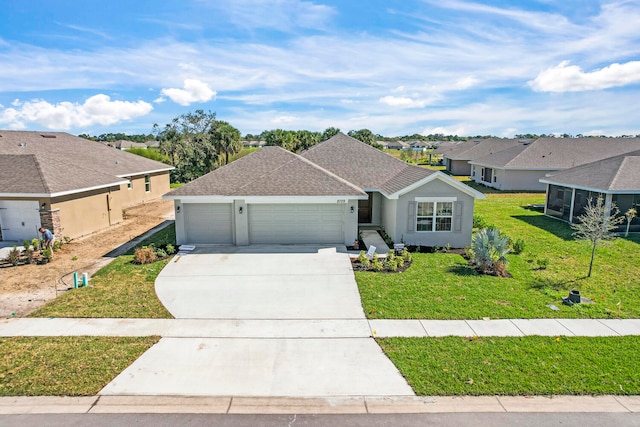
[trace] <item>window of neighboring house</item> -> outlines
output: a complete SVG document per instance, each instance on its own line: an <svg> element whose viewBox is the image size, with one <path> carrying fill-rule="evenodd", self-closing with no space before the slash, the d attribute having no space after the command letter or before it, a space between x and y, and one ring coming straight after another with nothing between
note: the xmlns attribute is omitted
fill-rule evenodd
<svg viewBox="0 0 640 427"><path fill-rule="evenodd" d="M453 206L453 202L417 202L417 210L416 225L417 231L452 231Z"/></svg>
<svg viewBox="0 0 640 427"><path fill-rule="evenodd" d="M129 190L132 189L132 179L131 177L127 177L128 183L127 182L127 187Z"/></svg>
<svg viewBox="0 0 640 427"><path fill-rule="evenodd" d="M144 179L145 185L145 190L146 192L150 192L151 190L151 186L150 177L149 175L145 175Z"/></svg>
<svg viewBox="0 0 640 427"><path fill-rule="evenodd" d="M497 170L494 169L493 172L493 181L494 183L497 182Z"/></svg>

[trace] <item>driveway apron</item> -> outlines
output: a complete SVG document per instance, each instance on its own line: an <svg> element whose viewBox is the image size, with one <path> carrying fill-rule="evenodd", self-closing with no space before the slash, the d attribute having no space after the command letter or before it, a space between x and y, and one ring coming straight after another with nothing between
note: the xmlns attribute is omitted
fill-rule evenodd
<svg viewBox="0 0 640 427"><path fill-rule="evenodd" d="M293 246L251 246L247 247L200 248L190 254L174 258L156 278L156 291L161 301L177 319L216 319L228 329L230 320L241 325L249 321L264 321L266 329L296 322L297 337L273 338L279 334L269 331L260 336L219 338L207 337L197 330L193 330L193 338L164 338L119 375L100 392L104 395L178 395L203 396L278 396L299 397L322 396L371 396L414 395L413 391L372 338L368 337L365 318L348 254L336 252L335 247ZM318 325L349 320L355 327L353 337L329 337L326 328L320 330Z"/></svg>

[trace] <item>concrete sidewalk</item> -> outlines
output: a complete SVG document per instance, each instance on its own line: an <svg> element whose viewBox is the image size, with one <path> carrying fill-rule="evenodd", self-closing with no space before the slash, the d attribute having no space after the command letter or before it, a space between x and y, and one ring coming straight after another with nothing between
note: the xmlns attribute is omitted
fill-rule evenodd
<svg viewBox="0 0 640 427"><path fill-rule="evenodd" d="M640 335L640 319L507 319L485 320L402 320L330 319L307 320L295 319L273 319L269 320L247 319L102 319L80 318L13 318L0 320L0 337L27 336L145 336L156 335L167 338L346 338L393 337L486 336L611 336Z"/></svg>

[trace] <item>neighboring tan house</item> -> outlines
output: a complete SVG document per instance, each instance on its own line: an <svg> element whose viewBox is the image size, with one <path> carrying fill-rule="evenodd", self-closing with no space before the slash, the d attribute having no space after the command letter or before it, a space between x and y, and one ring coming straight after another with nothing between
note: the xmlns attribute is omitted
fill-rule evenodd
<svg viewBox="0 0 640 427"><path fill-rule="evenodd" d="M395 242L428 246L464 247L470 245L475 198L484 198L483 194L440 172L409 165L349 136L340 133L298 155L276 147L266 147L199 178L164 196L175 203L177 240L179 244L332 244L351 245L357 237L359 225L382 227Z"/></svg>
<svg viewBox="0 0 640 427"><path fill-rule="evenodd" d="M491 153L481 157L476 157L468 163L471 165L470 177L477 183L501 190L545 191L545 186L540 180L550 173L566 169L612 156L640 149L640 138L593 138L541 138L533 141L521 140L518 144L500 151Z"/></svg>
<svg viewBox="0 0 640 427"><path fill-rule="evenodd" d="M487 139L475 139L462 142L452 145L442 145L435 149L431 154L439 154L443 155L443 162L448 172L453 175L467 176L471 176L471 166L469 162L477 158L482 158L486 156L490 156L498 152L518 145L519 141L514 139L489 138Z"/></svg>
<svg viewBox="0 0 640 427"><path fill-rule="evenodd" d="M123 209L157 199L169 191L169 171L174 167L142 157L117 150L100 143L59 132L0 131L0 240L20 241L36 237L39 226L49 227L56 236L75 238L101 230L121 221Z"/></svg>
<svg viewBox="0 0 640 427"><path fill-rule="evenodd" d="M640 215L640 150L633 152L616 156L550 174L539 181L547 186L545 209L546 215L569 222L576 222L577 217L584 213L584 209L590 198L594 204L598 197L603 197L607 212L614 203L622 215L633 207ZM632 222L630 231L640 232L640 217L636 217ZM626 228L626 223L620 226L620 231Z"/></svg>

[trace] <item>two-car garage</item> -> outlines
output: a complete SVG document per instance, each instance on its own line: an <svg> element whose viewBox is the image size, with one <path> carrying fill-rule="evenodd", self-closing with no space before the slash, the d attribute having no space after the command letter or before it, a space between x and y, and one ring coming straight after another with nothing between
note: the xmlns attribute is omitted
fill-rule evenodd
<svg viewBox="0 0 640 427"><path fill-rule="evenodd" d="M343 203L289 203L285 204L251 203L238 207L232 203L182 203L185 243L194 244L238 244L236 235L244 230L248 235L248 244L344 244L348 207Z"/></svg>

